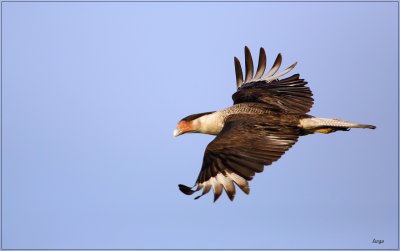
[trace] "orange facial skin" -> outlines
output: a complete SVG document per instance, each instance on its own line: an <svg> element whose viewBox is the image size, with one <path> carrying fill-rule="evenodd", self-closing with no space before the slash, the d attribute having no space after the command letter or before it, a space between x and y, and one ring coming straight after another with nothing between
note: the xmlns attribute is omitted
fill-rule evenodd
<svg viewBox="0 0 400 251"><path fill-rule="evenodd" d="M179 122L176 128L177 129L178 129L180 133L178 134L182 134L192 131L192 121L185 121L183 120Z"/></svg>

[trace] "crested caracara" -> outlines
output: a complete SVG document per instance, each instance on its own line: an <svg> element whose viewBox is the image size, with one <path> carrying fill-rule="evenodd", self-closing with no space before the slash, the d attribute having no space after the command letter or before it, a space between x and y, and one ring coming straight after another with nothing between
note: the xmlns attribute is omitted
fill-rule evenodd
<svg viewBox="0 0 400 251"><path fill-rule="evenodd" d="M265 165L269 165L280 158L297 141L300 136L316 133L331 133L337 131L347 131L351 128L366 128L375 129L374 125L359 124L337 119L318 118L307 114L313 105L312 93L306 82L297 74L281 79L280 78L291 71L297 63L278 73L282 60L281 54L278 55L271 69L265 75L266 63L266 57L265 50L261 47L259 56L258 65L255 75L252 57L249 49L245 46L245 77L243 74L240 62L235 56L234 61L236 76L237 91L232 95L233 105L221 110L190 115L180 120L173 133L174 137L187 133L200 133L216 135L206 148L201 169L194 186L190 188L184 185L179 185L179 189L185 194L190 195L202 189L202 192L195 200L208 193L213 188L215 202L225 190L230 200L233 200L236 193L236 186L248 195L250 190L248 182L252 179L255 174L263 171Z"/></svg>

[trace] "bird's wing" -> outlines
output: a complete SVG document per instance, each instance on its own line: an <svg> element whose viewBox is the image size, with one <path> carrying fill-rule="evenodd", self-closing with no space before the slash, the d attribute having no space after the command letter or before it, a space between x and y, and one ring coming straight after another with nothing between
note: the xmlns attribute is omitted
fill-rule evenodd
<svg viewBox="0 0 400 251"><path fill-rule="evenodd" d="M246 76L244 80L240 61L235 57L234 59L237 85L238 89L236 93L233 94L232 98L235 104L247 102L256 102L266 104L270 109L274 109L287 112L304 113L309 112L313 104L312 92L311 91L304 79L299 79L300 75L296 74L284 79L279 80L279 78L291 71L296 65L296 62L281 72L277 73L282 61L282 57L279 53L270 71L265 76L264 73L266 66L266 57L265 50L261 47L257 70L255 75L253 78L253 60L249 49L245 46L245 56Z"/></svg>
<svg viewBox="0 0 400 251"><path fill-rule="evenodd" d="M277 160L296 142L299 135L299 131L292 119L281 117L271 116L247 115L231 115L227 120L222 130L212 142L210 142L205 151L201 170L194 186L191 188L184 185L179 185L180 190L185 194L190 195L197 191L203 189L202 194L194 199L196 199L207 193L213 188L214 194L214 201L216 201L222 193L224 189L231 201L235 195L235 183L246 194L250 192L248 183L255 174L263 171L264 165L268 165Z"/></svg>

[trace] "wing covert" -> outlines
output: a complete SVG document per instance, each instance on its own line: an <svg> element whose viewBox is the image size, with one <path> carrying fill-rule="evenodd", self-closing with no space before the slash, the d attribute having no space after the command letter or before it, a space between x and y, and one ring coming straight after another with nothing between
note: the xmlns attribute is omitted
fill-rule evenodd
<svg viewBox="0 0 400 251"><path fill-rule="evenodd" d="M267 74L263 76L266 66L266 61L265 50L261 47L257 72L253 79L249 77L253 74L251 67L246 67L246 79L243 80L240 62L235 56L235 70L237 78L236 78L238 89L232 96L234 104L249 102L256 102L265 104L268 108L293 113L305 113L309 112L313 104L313 95L310 89L307 85L307 82L300 78L300 74L295 74L287 78L279 80L279 78L290 72L296 65L296 62L281 72L277 72L282 62L282 57L279 53L273 65ZM247 47L245 47L246 65L253 65L250 52ZM249 73L248 68L251 69Z"/></svg>

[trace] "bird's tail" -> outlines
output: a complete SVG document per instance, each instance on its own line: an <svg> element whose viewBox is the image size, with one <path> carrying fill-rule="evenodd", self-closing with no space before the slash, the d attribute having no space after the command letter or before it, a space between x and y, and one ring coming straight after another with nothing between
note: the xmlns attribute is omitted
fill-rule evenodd
<svg viewBox="0 0 400 251"><path fill-rule="evenodd" d="M377 127L376 126L365 124L360 124L347 121L339 119L334 119L322 118L313 117L309 118L305 118L300 120L300 126L304 131L306 134L318 132L321 133L329 133L341 130L343 131L347 131L351 129L352 128L363 128L374 129Z"/></svg>

